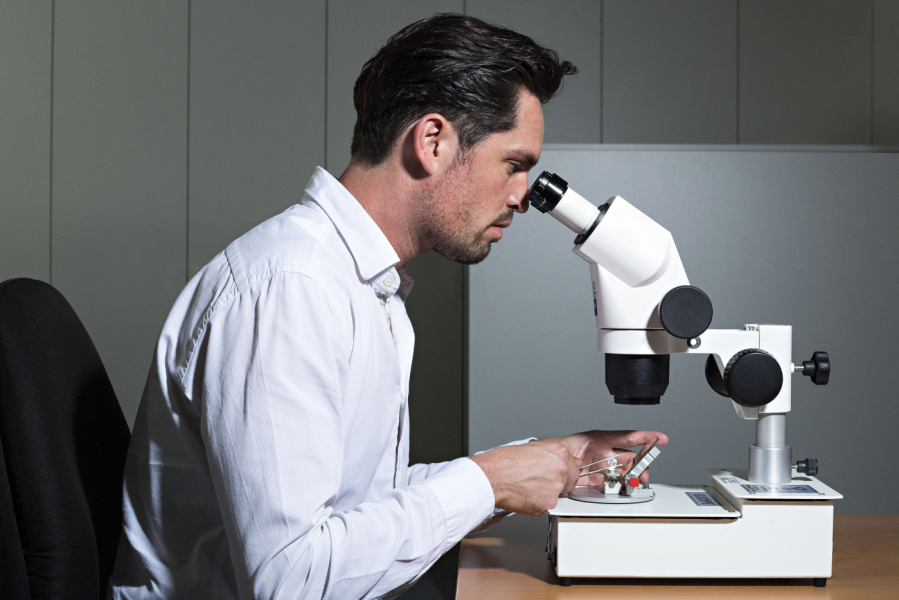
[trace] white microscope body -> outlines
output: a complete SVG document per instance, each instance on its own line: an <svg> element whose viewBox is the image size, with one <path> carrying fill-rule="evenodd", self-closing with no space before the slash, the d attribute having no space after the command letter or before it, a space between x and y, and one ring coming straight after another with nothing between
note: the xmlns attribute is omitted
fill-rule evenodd
<svg viewBox="0 0 899 600"><path fill-rule="evenodd" d="M801 372L818 384L828 383L830 364L826 353L816 352L811 361L792 364L792 328L787 325L745 325L743 329L709 330L713 310L707 295L690 284L670 232L618 196L598 208L573 191L560 177L544 171L528 193L536 209L549 213L577 234L574 252L590 264L600 351L606 354L606 383L617 404L657 404L668 385L669 354L707 354L706 379L717 393L729 397L739 418L756 421L756 443L749 446L749 469L710 469L712 486L652 484L642 495L613 480L612 492L580 487L551 511L548 550L563 585L570 585L572 577L663 577L812 578L815 586L823 586L832 573L833 500L843 497L817 479L817 460L809 458L794 465L786 436L786 415L791 409L791 374Z"/></svg>

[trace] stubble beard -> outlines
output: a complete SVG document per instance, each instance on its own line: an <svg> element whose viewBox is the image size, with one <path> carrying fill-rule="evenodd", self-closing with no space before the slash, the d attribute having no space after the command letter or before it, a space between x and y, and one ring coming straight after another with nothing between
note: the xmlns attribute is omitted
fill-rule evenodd
<svg viewBox="0 0 899 600"><path fill-rule="evenodd" d="M469 160L458 158L442 180L433 189L429 190L419 204L428 212L423 217L423 222L427 224L427 243L438 253L453 261L467 265L476 264L484 260L489 254L492 242L485 240L485 234L492 226L478 230L454 225L460 218L464 224L474 222L473 209L475 202L470 193L468 176L471 166ZM447 212L447 207L434 199L447 194L464 195L464 200L451 212Z"/></svg>
<svg viewBox="0 0 899 600"><path fill-rule="evenodd" d="M443 231L449 235L442 235L434 246L435 251L449 259L462 264L471 265L479 263L489 255L492 243L483 239L483 231L475 232L460 231L454 232Z"/></svg>

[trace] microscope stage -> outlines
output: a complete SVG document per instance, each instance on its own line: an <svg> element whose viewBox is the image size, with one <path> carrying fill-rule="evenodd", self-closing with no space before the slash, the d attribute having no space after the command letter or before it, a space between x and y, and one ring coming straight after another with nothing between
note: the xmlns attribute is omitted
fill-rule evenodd
<svg viewBox="0 0 899 600"><path fill-rule="evenodd" d="M651 484L651 488L657 496L651 501L633 504L602 504L579 501L561 497L556 507L548 512L555 517L584 517L605 518L610 517L629 518L738 518L741 514L716 490L711 486Z"/></svg>

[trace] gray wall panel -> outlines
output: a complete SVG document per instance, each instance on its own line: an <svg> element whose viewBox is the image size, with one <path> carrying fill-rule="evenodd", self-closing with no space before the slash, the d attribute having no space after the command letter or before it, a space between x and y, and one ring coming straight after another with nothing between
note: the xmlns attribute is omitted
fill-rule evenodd
<svg viewBox="0 0 899 600"><path fill-rule="evenodd" d="M186 247L186 209L187 1L178 2L127 4L108 2L84 4L60 3L56 6L54 73L53 186L53 283L67 297L90 333L108 370L127 419L132 422L144 386L156 338L167 313L185 281Z"/></svg>
<svg viewBox="0 0 899 600"><path fill-rule="evenodd" d="M192 275L235 238L296 202L316 166L325 164L325 0L265 3L265 10L252 3L196 0L191 4L190 117L189 270Z"/></svg>
<svg viewBox="0 0 899 600"><path fill-rule="evenodd" d="M794 360L807 360L814 350L828 350L835 368L829 386L814 387L807 378L793 375L793 407L786 430L796 459L814 455L821 460L821 479L847 494L835 507L842 513L896 513L899 484L889 476L872 481L867 494L854 494L844 474L857 468L853 447L889 462L899 458L891 438L899 411L891 378L899 353L889 333L899 328L899 313L895 312L899 250L895 227L899 219L899 154L824 152L555 150L547 148L539 165L565 177L573 188L597 204L618 193L672 232L692 284L706 290L715 306L713 328L738 328L753 321L793 324ZM605 386L602 355L598 353L588 265L571 253L573 234L553 219L535 212L518 219L485 262L470 269L470 450L478 450L530 435L544 437L588 429L645 428L668 432L672 441L652 467L655 481L682 483L705 481L705 467L746 467L748 445L754 440L754 424L737 418L730 403L710 390L703 375L704 356L674 356L671 360L671 384L658 407L615 406Z"/></svg>
<svg viewBox="0 0 899 600"><path fill-rule="evenodd" d="M5 0L0 3L0 281L15 277L27 277L48 281L50 273L50 134L52 5L51 1Z"/></svg>
<svg viewBox="0 0 899 600"><path fill-rule="evenodd" d="M873 112L872 120L873 126L872 143L880 145L899 145L899 3L895 0L874 0L873 61L873 100L872 104Z"/></svg>
<svg viewBox="0 0 899 600"><path fill-rule="evenodd" d="M415 286L408 298L407 309L416 333L416 340L410 384L410 456L414 462L436 462L450 460L466 454L465 440L467 425L464 412L465 384L465 314L467 299L465 267L431 251L410 262L408 269L415 279Z"/></svg>
<svg viewBox="0 0 899 600"><path fill-rule="evenodd" d="M466 14L514 29L557 51L562 59L572 62L580 70L577 75L566 79L562 93L544 108L545 118L545 143L600 143L601 45L601 3L594 0L562 0L551 2L544 0L522 0L516 3L513 11L506 0L466 0Z"/></svg>
<svg viewBox="0 0 899 600"><path fill-rule="evenodd" d="M739 95L740 143L759 144L868 144L871 140L871 83L872 5L870 1L846 0L743 0L740 5Z"/></svg>
<svg viewBox="0 0 899 600"><path fill-rule="evenodd" d="M737 5L736 0L642 0L606 0L603 4L603 143L737 143L737 138Z"/></svg>
<svg viewBox="0 0 899 600"><path fill-rule="evenodd" d="M327 169L337 178L349 164L352 133L356 118L352 97L354 84L365 62L374 55L389 37L408 24L436 13L463 11L463 0L380 0L376 2L361 2L357 0L329 0L328 5L327 61L328 65L327 98Z"/></svg>

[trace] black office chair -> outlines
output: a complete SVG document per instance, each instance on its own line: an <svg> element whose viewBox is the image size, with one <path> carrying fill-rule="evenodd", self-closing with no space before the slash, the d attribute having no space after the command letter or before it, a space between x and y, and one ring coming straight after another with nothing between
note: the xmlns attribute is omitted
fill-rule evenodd
<svg viewBox="0 0 899 600"><path fill-rule="evenodd" d="M48 284L28 279L13 279L0 283L0 597L14 599L104 599L113 567L122 521L122 479L130 433L100 357L78 317L62 295Z"/></svg>

